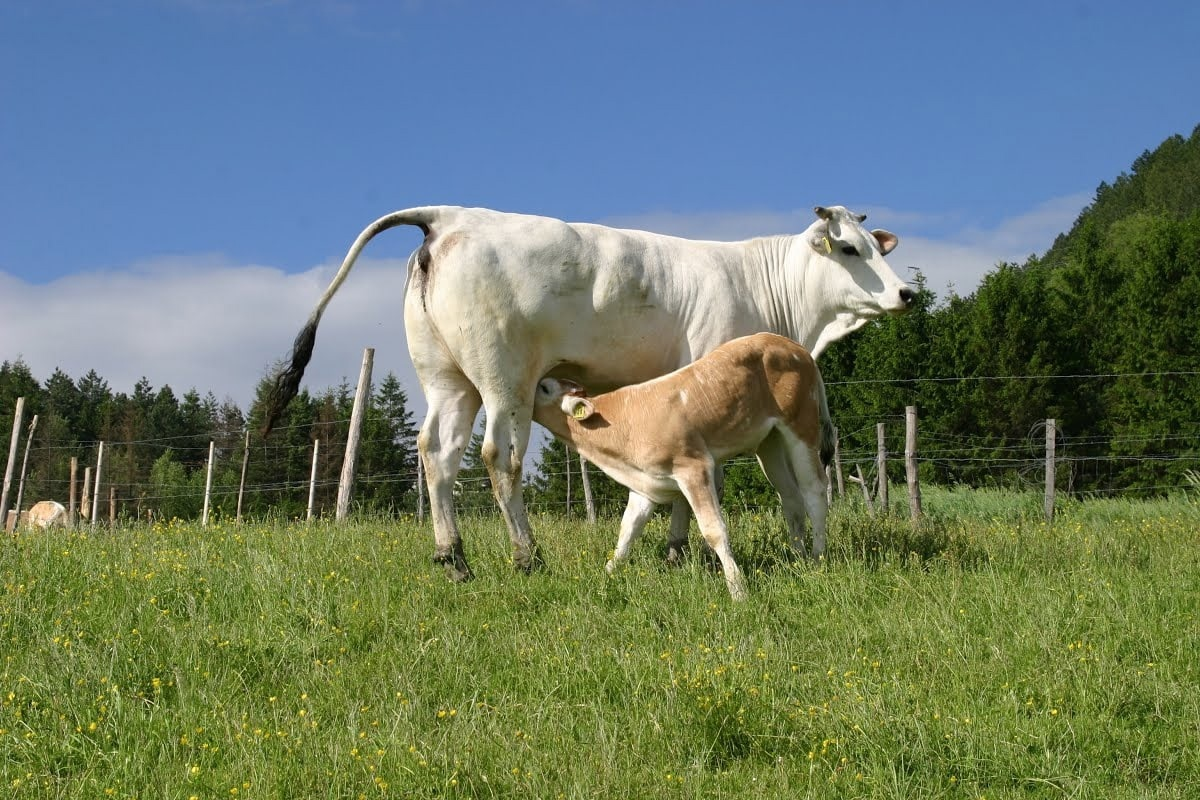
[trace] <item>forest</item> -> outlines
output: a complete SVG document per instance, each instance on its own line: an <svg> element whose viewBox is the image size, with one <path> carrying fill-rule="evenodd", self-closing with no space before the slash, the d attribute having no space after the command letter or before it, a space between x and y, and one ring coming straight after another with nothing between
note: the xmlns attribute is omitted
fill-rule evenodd
<svg viewBox="0 0 1200 800"><path fill-rule="evenodd" d="M1093 200L1041 256L996 265L971 294L938 297L918 275L919 301L911 314L873 322L825 351L820 361L845 463L869 467L876 445L876 423L886 423L889 452L902 451L904 408L919 408L922 480L945 485L1023 487L1042 458L1042 424L1055 419L1062 489L1081 495L1162 495L1199 481L1200 432L1200 140L1200 125L1187 137L1175 135L1135 159L1128 171L1097 187ZM305 512L315 441L320 439L315 502L318 513L332 513L353 397L350 385L299 394L288 409L286 418L265 441L254 433L267 376L249 410L192 389L180 395L143 377L130 393L114 392L96 371L74 379L60 370L40 381L19 358L0 363L0 410L7 431L17 397L25 397L25 420L39 416L30 446L24 498L66 500L72 456L82 465L94 463L98 442L106 442L104 484L115 487L122 517L194 519L200 512L209 442L215 445L214 506L218 514L233 515L242 467L246 463L246 515L295 517ZM389 373L372 391L359 458L354 507L382 514L413 513L416 501L415 423L399 380ZM579 498L578 463L558 443L548 442L527 482L530 506L562 506L569 489ZM727 469L726 502L751 507L775 502L751 459L741 459ZM487 509L491 501L475 438L458 485L464 507ZM593 470L591 486L605 511L623 506L624 491Z"/></svg>

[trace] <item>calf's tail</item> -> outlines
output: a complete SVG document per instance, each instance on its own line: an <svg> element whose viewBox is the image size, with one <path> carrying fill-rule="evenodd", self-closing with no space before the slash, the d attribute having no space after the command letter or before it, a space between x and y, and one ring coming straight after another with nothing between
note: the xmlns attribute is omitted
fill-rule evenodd
<svg viewBox="0 0 1200 800"><path fill-rule="evenodd" d="M296 395L306 367L311 360L318 325L326 307L353 267L360 253L374 236L391 228L402 225L416 225L428 236L431 224L436 214L435 208L415 208L393 212L376 220L361 232L349 250L341 266L303 327L295 338L289 359L277 369L264 399L262 433L264 437L269 434L288 404Z"/></svg>

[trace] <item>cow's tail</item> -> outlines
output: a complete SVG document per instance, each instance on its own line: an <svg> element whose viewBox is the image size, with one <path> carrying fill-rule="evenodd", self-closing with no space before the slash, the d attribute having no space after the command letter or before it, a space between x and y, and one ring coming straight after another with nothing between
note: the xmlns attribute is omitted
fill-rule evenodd
<svg viewBox="0 0 1200 800"><path fill-rule="evenodd" d="M819 410L819 419L821 439L819 452L822 464L827 468L832 464L837 434L830 416L824 383L818 367L816 373L818 382Z"/></svg>
<svg viewBox="0 0 1200 800"><path fill-rule="evenodd" d="M391 228L403 225L416 225L428 236L432 224L438 213L434 206L396 211L376 220L361 232L349 250L341 266L293 343L291 354L285 365L280 365L273 378L264 401L262 435L267 436L291 400L296 396L304 371L311 359L317 328L324 310L352 269L360 253L374 236Z"/></svg>

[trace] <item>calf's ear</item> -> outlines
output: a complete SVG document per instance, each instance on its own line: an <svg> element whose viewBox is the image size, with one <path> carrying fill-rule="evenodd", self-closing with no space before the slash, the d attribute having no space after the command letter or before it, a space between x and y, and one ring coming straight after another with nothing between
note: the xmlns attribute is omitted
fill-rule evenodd
<svg viewBox="0 0 1200 800"><path fill-rule="evenodd" d="M879 245L882 254L886 255L896 248L898 242L898 237L894 234L888 231L880 229L870 231Z"/></svg>
<svg viewBox="0 0 1200 800"><path fill-rule="evenodd" d="M594 412L594 407L588 399L582 397L569 395L564 397L561 404L563 411L575 419L580 421L588 419Z"/></svg>

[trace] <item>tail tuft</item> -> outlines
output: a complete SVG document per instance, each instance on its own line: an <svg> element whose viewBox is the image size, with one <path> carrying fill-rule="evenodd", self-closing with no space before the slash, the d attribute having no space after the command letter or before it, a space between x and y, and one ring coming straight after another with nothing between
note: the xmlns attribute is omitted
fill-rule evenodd
<svg viewBox="0 0 1200 800"><path fill-rule="evenodd" d="M314 318L309 321L298 334L294 342L290 364L276 374L273 384L267 393L264 406L264 420L260 434L265 438L271 431L292 399L297 395L306 366L310 362L314 347L318 320Z"/></svg>
<svg viewBox="0 0 1200 800"><path fill-rule="evenodd" d="M821 441L819 454L823 465L828 468L833 460L837 433L831 419L828 407L826 393L823 381L818 370L819 392L819 409Z"/></svg>

